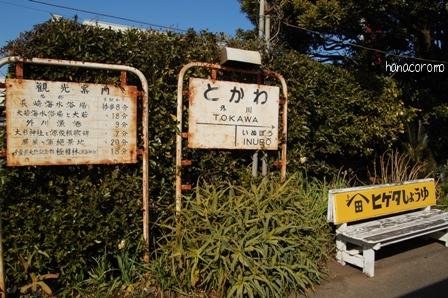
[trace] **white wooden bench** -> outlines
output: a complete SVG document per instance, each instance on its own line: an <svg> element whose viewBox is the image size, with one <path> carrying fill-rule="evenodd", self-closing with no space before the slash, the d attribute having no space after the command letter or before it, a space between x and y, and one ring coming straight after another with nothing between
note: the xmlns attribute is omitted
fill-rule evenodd
<svg viewBox="0 0 448 298"><path fill-rule="evenodd" d="M448 248L448 212L430 208L436 202L434 179L422 179L401 183L330 190L328 204L328 221L336 225L336 260L343 265L348 263L362 268L363 272L370 277L374 276L375 251L387 245L425 235L430 235L444 242Z"/></svg>

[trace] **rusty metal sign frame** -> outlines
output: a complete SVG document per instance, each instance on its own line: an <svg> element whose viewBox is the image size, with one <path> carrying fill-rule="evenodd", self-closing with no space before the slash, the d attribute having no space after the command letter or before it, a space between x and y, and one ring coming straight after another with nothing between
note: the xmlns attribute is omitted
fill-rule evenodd
<svg viewBox="0 0 448 298"><path fill-rule="evenodd" d="M191 185L182 185L182 168L192 164L192 160L182 160L182 143L183 139L188 139L188 133L182 131L183 123L183 96L188 94L188 90L184 92L184 77L188 70L195 67L210 69L211 71L211 79L216 81L217 73L218 71L222 71L242 73L256 75L259 81L262 76L277 78L280 82L282 87L282 92L283 98L280 99L280 104L282 107L282 116L281 120L282 124L282 130L279 139L281 142L281 160L276 162L276 165L280 166L281 178L281 182L284 182L286 178L286 170L287 130L287 112L288 94L286 81L281 74L275 72L263 70L252 70L229 67L217 64L202 62L190 62L182 67L178 75L177 94L177 121L176 144L176 192L175 196L176 204L176 212L178 215L182 207L182 190L191 190Z"/></svg>
<svg viewBox="0 0 448 298"><path fill-rule="evenodd" d="M124 65L98 63L78 61L40 58L31 58L29 59L17 56L10 56L8 57L0 58L0 67L7 64L18 63L17 65L26 64L51 65L96 69L121 71L121 82L126 81L126 71L135 74L139 79L142 85L142 99L143 113L142 117L143 141L143 148L137 151L142 155L142 166L143 176L142 188L143 195L142 199L143 209L143 236L145 243L145 251L144 260L149 262L149 239L150 235L149 226L149 164L148 133L149 135L148 124L149 115L148 108L148 84L144 75L139 69ZM0 279L0 298L6 291L3 273L3 266L1 266L0 271L1 274ZM23 77L23 67L16 67L16 73L18 77ZM0 265L3 265L1 245L0 243ZM2 149L0 157L4 157L3 151ZM0 229L0 242L2 233Z"/></svg>

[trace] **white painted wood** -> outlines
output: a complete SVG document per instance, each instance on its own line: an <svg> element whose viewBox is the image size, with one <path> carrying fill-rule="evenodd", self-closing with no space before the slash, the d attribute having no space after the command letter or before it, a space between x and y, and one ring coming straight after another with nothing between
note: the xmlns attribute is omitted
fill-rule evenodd
<svg viewBox="0 0 448 298"><path fill-rule="evenodd" d="M380 243L414 234L426 231L430 233L437 230L448 228L448 213L435 209L430 210L424 210L386 218L378 220L374 220L364 223L347 226L341 233L342 234L347 237L360 240L369 243ZM370 239L377 237L379 239L373 240Z"/></svg>
<svg viewBox="0 0 448 298"><path fill-rule="evenodd" d="M364 273L370 277L374 277L374 268L375 256L375 252L373 248L364 248L363 253L363 259L364 263L363 264L363 273Z"/></svg>
<svg viewBox="0 0 448 298"><path fill-rule="evenodd" d="M438 240L443 241L445 245L445 247L448 247L448 230L446 230L442 232L439 237Z"/></svg>
<svg viewBox="0 0 448 298"><path fill-rule="evenodd" d="M343 257L343 253L346 252L347 249L346 242L340 238L337 237L336 240L336 250L337 248L336 257L337 261L342 265L345 266L345 262Z"/></svg>
<svg viewBox="0 0 448 298"><path fill-rule="evenodd" d="M327 222L331 222L334 223L335 221L335 211L334 196L330 191L329 194L327 209Z"/></svg>
<svg viewBox="0 0 448 298"><path fill-rule="evenodd" d="M428 231L423 231L419 233L414 234L406 237L397 238L393 240L388 240L387 242L383 242L382 241L381 246L385 246L396 243L419 237L432 234L435 232L446 229L443 226L442 228L430 230Z"/></svg>
<svg viewBox="0 0 448 298"><path fill-rule="evenodd" d="M446 247L448 247L448 213L440 210L425 208L425 209L408 213L351 225L343 224L337 227L336 232L337 261L343 265L347 263L360 267L367 276L374 277L375 250L387 245L426 235L430 235L444 242ZM347 249L348 244L358 246L358 248Z"/></svg>
<svg viewBox="0 0 448 298"><path fill-rule="evenodd" d="M346 230L348 225L346 224L348 223L343 223L345 224L338 225L336 231L337 233L341 233L345 231Z"/></svg>
<svg viewBox="0 0 448 298"><path fill-rule="evenodd" d="M361 255L362 251L362 249L354 248L352 249L346 250L346 252L350 255Z"/></svg>
<svg viewBox="0 0 448 298"><path fill-rule="evenodd" d="M362 255L351 255L346 252L343 252L342 255L344 262L354 265L358 267L363 268L364 264L364 259Z"/></svg>

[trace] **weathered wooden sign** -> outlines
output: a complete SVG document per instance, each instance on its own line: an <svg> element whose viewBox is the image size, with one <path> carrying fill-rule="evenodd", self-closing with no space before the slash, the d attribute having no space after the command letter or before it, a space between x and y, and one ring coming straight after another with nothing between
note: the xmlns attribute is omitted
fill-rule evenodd
<svg viewBox="0 0 448 298"><path fill-rule="evenodd" d="M188 147L193 148L251 149L278 150L278 126L279 104L279 87L272 86L203 79L191 78L189 85L189 130Z"/></svg>
<svg viewBox="0 0 448 298"><path fill-rule="evenodd" d="M355 221L359 220L421 208L437 204L436 203L435 187L433 179L422 179L393 184L379 185L330 190L329 195L328 221L336 224Z"/></svg>
<svg viewBox="0 0 448 298"><path fill-rule="evenodd" d="M137 152L136 146L137 92L136 87L132 86L118 87L95 84L14 79L6 79L7 147L7 166L82 164L127 163L135 163Z"/></svg>

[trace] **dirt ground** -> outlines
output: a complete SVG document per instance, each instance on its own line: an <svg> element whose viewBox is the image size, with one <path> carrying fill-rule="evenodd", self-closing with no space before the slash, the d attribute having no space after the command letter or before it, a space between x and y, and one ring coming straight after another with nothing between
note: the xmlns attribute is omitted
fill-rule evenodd
<svg viewBox="0 0 448 298"><path fill-rule="evenodd" d="M315 290L302 297L319 298L336 298L341 297L348 298L352 297L361 298L415 297L448 297L448 248L441 242L421 237L382 248L376 253L375 272L375 277L370 278L363 274L359 268L348 265L342 266L333 259L328 263L329 269L328 277Z"/></svg>

